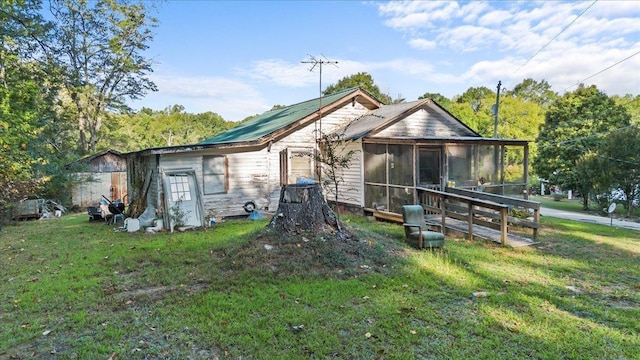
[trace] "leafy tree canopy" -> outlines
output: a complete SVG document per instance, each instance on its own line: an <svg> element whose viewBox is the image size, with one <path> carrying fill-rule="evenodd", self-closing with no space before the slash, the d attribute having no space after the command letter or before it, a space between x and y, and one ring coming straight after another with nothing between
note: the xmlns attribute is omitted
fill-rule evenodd
<svg viewBox="0 0 640 360"><path fill-rule="evenodd" d="M348 88L359 87L365 90L385 104L391 104L394 100L388 94L383 94L375 83L371 75L365 72L360 72L356 74L344 77L335 84L329 85L323 92L324 96L329 95Z"/></svg>
<svg viewBox="0 0 640 360"><path fill-rule="evenodd" d="M628 126L630 122L630 117L625 107L616 104L613 99L609 97L594 86L586 87L582 85L573 92L566 93L555 101L551 105L545 116L545 121L542 126L536 142L538 146L538 156L534 159L533 166L537 174L552 181L568 190L579 190L582 194L586 195L589 189L575 171L577 161L587 153L597 149L599 141L611 131ZM587 197L583 196L585 208L587 205Z"/></svg>
<svg viewBox="0 0 640 360"><path fill-rule="evenodd" d="M528 101L535 103L545 108L546 108L559 96L551 90L551 85L545 80L537 81L528 77L515 86L513 90L506 91L506 94Z"/></svg>

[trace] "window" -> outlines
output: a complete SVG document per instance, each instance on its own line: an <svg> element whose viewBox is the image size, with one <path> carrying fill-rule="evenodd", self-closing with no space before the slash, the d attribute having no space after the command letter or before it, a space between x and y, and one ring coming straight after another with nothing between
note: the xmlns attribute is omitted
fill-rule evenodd
<svg viewBox="0 0 640 360"><path fill-rule="evenodd" d="M301 149L303 148L294 149L288 148L290 149L285 149L280 152L280 181L281 185L294 184L303 179L315 179L313 149Z"/></svg>
<svg viewBox="0 0 640 360"><path fill-rule="evenodd" d="M295 150L291 150L290 173L292 180L296 180L300 178L314 179L313 164L313 158L311 149L297 149Z"/></svg>
<svg viewBox="0 0 640 360"><path fill-rule="evenodd" d="M187 175L169 175L169 181L171 194L171 198L173 202L182 201L187 201L191 200L191 196L189 183L189 179Z"/></svg>
<svg viewBox="0 0 640 360"><path fill-rule="evenodd" d="M213 194L226 193L227 189L227 162L225 156L203 156L203 186L204 194Z"/></svg>

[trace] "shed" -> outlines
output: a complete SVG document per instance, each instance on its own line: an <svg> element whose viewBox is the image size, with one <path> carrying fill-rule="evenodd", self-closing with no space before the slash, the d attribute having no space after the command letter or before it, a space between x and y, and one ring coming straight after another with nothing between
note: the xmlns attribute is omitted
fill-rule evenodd
<svg viewBox="0 0 640 360"><path fill-rule="evenodd" d="M75 180L75 185L72 190L72 204L77 206L84 207L91 206L97 204L104 196L113 201L119 199L126 204L127 198L127 190L126 157L118 151L108 149L98 153L84 157L74 162L74 167L82 170L73 173Z"/></svg>

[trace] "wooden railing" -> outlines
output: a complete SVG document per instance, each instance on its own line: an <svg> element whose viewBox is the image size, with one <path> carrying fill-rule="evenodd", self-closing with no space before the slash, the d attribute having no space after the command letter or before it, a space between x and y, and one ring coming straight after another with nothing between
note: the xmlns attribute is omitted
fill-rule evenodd
<svg viewBox="0 0 640 360"><path fill-rule="evenodd" d="M469 240L474 238L473 226L478 225L498 230L500 231L500 241L504 246L507 242L508 227L515 224L533 229L533 241L537 240L540 221L540 203L536 202L476 191L447 187L445 192L423 188L417 188L419 200L428 215L440 215L443 232L445 228L447 217L467 222ZM521 219L509 215L509 209L516 207L533 210L533 220Z"/></svg>
<svg viewBox="0 0 640 360"><path fill-rule="evenodd" d="M468 222L468 236L471 241L474 235L473 228L474 224L492 228L500 230L500 241L502 245L506 245L507 241L508 225L508 214L509 206L494 201L481 199L469 196L434 190L425 188L417 187L418 194L421 204L425 209L427 214L440 214L442 230L444 232L447 217L449 217ZM494 219L498 222L488 221L475 215L481 215L492 214Z"/></svg>
<svg viewBox="0 0 640 360"><path fill-rule="evenodd" d="M533 229L533 240L537 242L540 217L540 202L533 201L489 193L470 190L448 187L444 190L448 193L476 198L506 205L511 209L516 208L524 209L528 214L531 210L533 213L533 220L524 219L508 215L507 220L509 224L517 225ZM491 218L493 214L482 214Z"/></svg>

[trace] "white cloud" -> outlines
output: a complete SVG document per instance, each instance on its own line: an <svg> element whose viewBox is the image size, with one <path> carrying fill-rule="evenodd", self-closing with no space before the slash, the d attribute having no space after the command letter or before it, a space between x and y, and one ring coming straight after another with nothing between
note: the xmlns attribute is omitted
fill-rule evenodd
<svg viewBox="0 0 640 360"><path fill-rule="evenodd" d="M294 87L303 87L311 84L316 81L316 77L309 70L313 64L307 64L300 62L292 63L277 59L268 59L255 62L250 70L237 69L238 72L249 76L253 79L276 84L277 86ZM309 59L305 59L304 61L309 61Z"/></svg>
<svg viewBox="0 0 640 360"><path fill-rule="evenodd" d="M158 110L174 104L184 105L186 112L197 113L211 111L219 114L226 120L240 120L251 114L261 113L271 108L266 103L260 92L253 87L241 81L227 78L215 77L189 77L177 75L166 75L162 76L152 75L151 78L159 88L159 93L149 93L144 100L145 106ZM132 106L136 106L135 102Z"/></svg>
<svg viewBox="0 0 640 360"><path fill-rule="evenodd" d="M595 84L609 94L639 93L640 89L640 54L615 66L615 63L638 51L640 35L640 6L635 1L567 2L556 1L542 2L462 2L462 6L454 2L408 2L402 1L379 5L379 13L385 25L409 36L408 46L418 49L437 49L439 54L448 54L450 58L459 58L458 64L467 68L447 67L438 71L438 76L431 74L429 80L436 83L442 81L467 82L467 86L485 86L501 79L516 83L527 77L546 80L561 93L576 83L602 71L602 73L587 80L586 84ZM613 65L612 69L603 70Z"/></svg>
<svg viewBox="0 0 640 360"><path fill-rule="evenodd" d="M437 44L436 42L421 38L415 38L409 41L409 45L414 48L421 50L429 50L435 48Z"/></svg>

